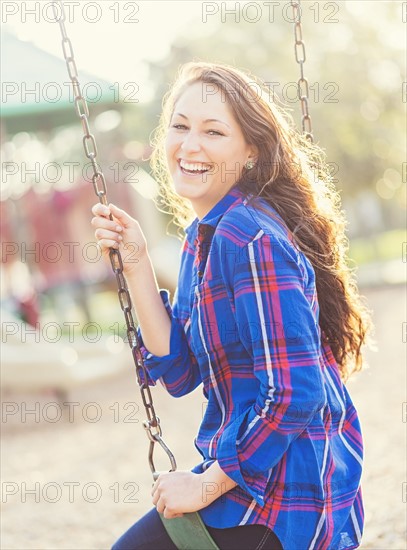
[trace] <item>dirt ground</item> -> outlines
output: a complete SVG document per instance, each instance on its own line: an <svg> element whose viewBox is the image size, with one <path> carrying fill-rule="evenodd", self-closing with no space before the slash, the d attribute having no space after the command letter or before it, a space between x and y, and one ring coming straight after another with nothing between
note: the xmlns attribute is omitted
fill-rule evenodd
<svg viewBox="0 0 407 550"><path fill-rule="evenodd" d="M2 442L2 526L1 549L82 550L107 550L124 531L152 506L150 494L152 480L147 461L148 443L142 424L145 417L130 356L128 372L113 381L74 391L69 395L70 414L57 418L60 412L53 395L3 395ZM402 286L362 290L374 312L379 352L366 354L371 367L350 380L348 387L360 415L365 441L365 468L362 482L366 519L362 550L402 550L406 548L406 424L403 409L406 399L406 350L402 332L406 309L405 293ZM189 469L201 460L192 443L206 402L199 388L192 394L181 399L173 399L159 385L153 390L157 413L161 420L164 438L178 459L178 469ZM157 449L157 461L160 469L168 469L168 464Z"/></svg>

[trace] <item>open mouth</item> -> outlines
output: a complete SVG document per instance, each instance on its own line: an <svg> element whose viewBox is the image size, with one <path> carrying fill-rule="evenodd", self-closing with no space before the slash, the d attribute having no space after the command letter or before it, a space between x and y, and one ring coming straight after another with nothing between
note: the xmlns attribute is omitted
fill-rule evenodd
<svg viewBox="0 0 407 550"><path fill-rule="evenodd" d="M178 163L182 172L188 175L201 175L211 170L213 165L199 162L187 162L179 158Z"/></svg>

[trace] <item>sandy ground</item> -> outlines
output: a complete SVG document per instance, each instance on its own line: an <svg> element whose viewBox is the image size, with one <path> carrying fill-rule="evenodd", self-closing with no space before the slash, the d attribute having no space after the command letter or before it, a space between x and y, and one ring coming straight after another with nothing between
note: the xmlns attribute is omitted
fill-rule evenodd
<svg viewBox="0 0 407 550"><path fill-rule="evenodd" d="M152 481L147 461L148 442L142 424L144 417L134 371L129 359L129 371L113 381L74 391L69 396L71 417L57 418L58 409L52 395L3 395L3 406L14 407L14 414L2 417L2 549L66 549L95 550L108 549L124 531L152 506L150 494ZM405 346L402 335L406 305L403 287L363 290L374 313L379 351L367 355L371 367L349 382L348 387L360 414L365 440L365 468L363 481L366 521L362 549L405 550L406 508L403 490L406 486L406 424L403 420L403 404L406 400ZM200 460L193 444L193 439L199 424L205 401L199 389L182 399L173 399L158 385L153 391L157 411L162 420L164 437L178 458L178 469L189 469ZM157 461L160 469L168 469L168 464L157 451ZM27 411L36 409L38 418Z"/></svg>

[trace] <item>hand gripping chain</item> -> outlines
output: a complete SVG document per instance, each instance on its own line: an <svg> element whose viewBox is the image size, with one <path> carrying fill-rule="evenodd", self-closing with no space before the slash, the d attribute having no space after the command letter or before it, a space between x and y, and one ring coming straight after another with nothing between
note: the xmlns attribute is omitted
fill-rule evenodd
<svg viewBox="0 0 407 550"><path fill-rule="evenodd" d="M160 473L156 471L153 456L156 442L162 447L169 459L172 471L176 471L176 462L174 456L163 440L160 419L156 415L149 386L147 373L142 356L132 313L132 304L126 281L123 272L123 264L121 255L119 250L111 248L109 254L112 268L117 280L119 301L126 321L128 341L131 349L136 369L136 375L147 417L143 424L150 442L148 458L150 467L155 481ZM95 193L102 204L107 205L107 192L106 181L102 169L96 162L97 154L97 148L95 138L89 128L89 111L87 103L81 92L72 44L66 32L65 24L66 18L64 7L62 0L53 0L53 8L55 20L59 25L62 37L62 48L69 76L71 80L74 94L75 109L82 123L84 135L83 142L86 157L90 160L93 168L92 180ZM109 218L113 220L111 213Z"/></svg>

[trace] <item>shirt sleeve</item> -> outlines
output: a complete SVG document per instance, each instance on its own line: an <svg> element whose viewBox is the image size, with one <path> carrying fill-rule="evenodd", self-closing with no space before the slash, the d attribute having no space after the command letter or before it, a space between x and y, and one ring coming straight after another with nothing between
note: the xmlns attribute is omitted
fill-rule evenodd
<svg viewBox="0 0 407 550"><path fill-rule="evenodd" d="M253 360L253 371L259 382L259 391L255 402L244 410L223 430L217 445L217 459L224 472L253 497L262 507L268 481L273 469L281 459L294 439L299 436L325 403L325 392L320 363L320 333L317 319L304 291L306 272L294 247L274 236L262 233L259 237L251 241L235 263L232 273L235 315L240 338Z"/></svg>
<svg viewBox="0 0 407 550"><path fill-rule="evenodd" d="M140 349L148 375L148 383L153 386L158 379L169 393L175 397L180 397L193 391L202 381L198 363L190 348L182 325L174 312L169 300L169 292L165 289L160 289L160 295L169 317L171 319L170 348L169 354L164 356L157 356L152 354L145 346L140 327L136 328L140 344Z"/></svg>

